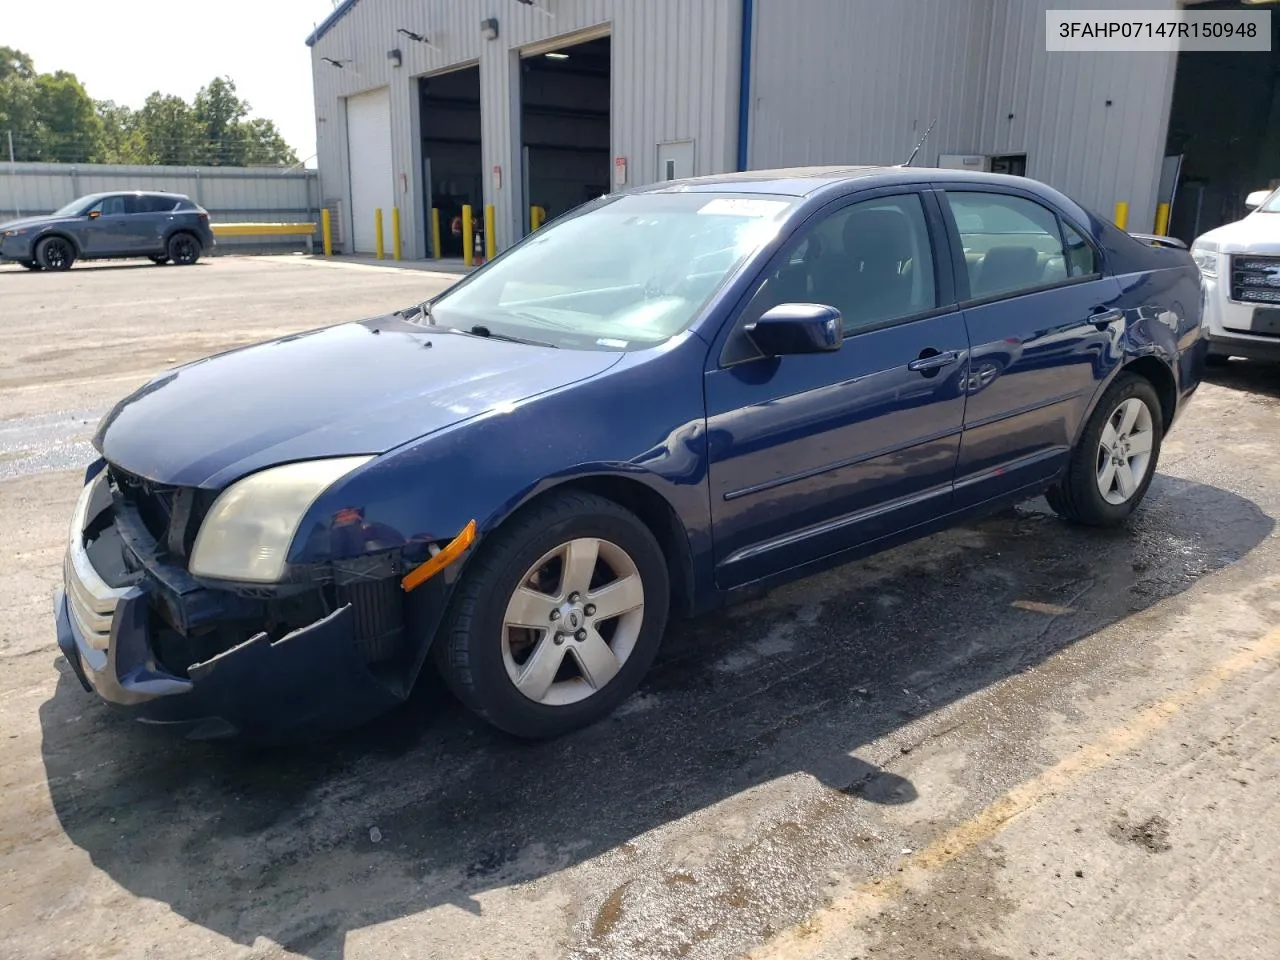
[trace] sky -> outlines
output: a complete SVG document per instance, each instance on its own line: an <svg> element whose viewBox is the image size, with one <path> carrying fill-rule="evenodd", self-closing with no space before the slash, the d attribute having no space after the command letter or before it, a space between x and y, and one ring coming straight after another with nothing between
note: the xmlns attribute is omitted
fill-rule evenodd
<svg viewBox="0 0 1280 960"><path fill-rule="evenodd" d="M315 122L310 52L304 40L334 7L334 0L206 0L201 4L165 3L147 0L0 0L0 45L16 47L30 55L40 73L64 69L76 74L92 98L139 107L153 91L179 95L190 102L198 90L216 76L229 75L236 83L238 95L252 106L252 114L274 121L284 137L308 166L315 166Z"/></svg>

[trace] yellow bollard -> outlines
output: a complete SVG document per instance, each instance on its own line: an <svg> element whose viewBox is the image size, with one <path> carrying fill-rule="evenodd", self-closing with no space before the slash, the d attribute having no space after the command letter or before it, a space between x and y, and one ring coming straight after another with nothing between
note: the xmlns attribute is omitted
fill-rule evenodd
<svg viewBox="0 0 1280 960"><path fill-rule="evenodd" d="M1116 201L1113 222L1118 229L1125 230L1127 227L1127 221L1129 205L1126 201Z"/></svg>
<svg viewBox="0 0 1280 960"><path fill-rule="evenodd" d="M431 210L431 248L432 254L435 259L442 259L441 242L440 221L438 208L433 207Z"/></svg>
<svg viewBox="0 0 1280 960"><path fill-rule="evenodd" d="M325 256L330 258L333 254L332 241L331 216L328 207L321 210L322 233L323 251Z"/></svg>
<svg viewBox="0 0 1280 960"><path fill-rule="evenodd" d="M486 205L484 209L485 249L485 256L486 262L492 260L496 254L496 222L494 205Z"/></svg>
<svg viewBox="0 0 1280 960"><path fill-rule="evenodd" d="M531 207L530 218L531 232L538 230L544 221L545 213L542 207L535 205Z"/></svg>
<svg viewBox="0 0 1280 960"><path fill-rule="evenodd" d="M400 217L398 207L392 207L392 239L393 259L399 262L402 258L402 254L400 230Z"/></svg>
<svg viewBox="0 0 1280 960"><path fill-rule="evenodd" d="M1163 236L1167 235L1168 225L1169 221L1170 207L1167 202L1160 202L1157 207L1154 233L1159 236Z"/></svg>
<svg viewBox="0 0 1280 960"><path fill-rule="evenodd" d="M462 208L463 257L465 266L472 267L474 262L474 242L472 208L470 204L464 204Z"/></svg>
<svg viewBox="0 0 1280 960"><path fill-rule="evenodd" d="M375 250L377 259L384 259L385 255L383 231L383 213L381 208L375 208L374 214L375 222Z"/></svg>

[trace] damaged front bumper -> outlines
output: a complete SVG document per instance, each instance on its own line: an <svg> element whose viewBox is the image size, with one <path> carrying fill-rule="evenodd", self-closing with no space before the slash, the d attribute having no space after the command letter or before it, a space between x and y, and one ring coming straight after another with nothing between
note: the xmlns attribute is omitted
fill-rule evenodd
<svg viewBox="0 0 1280 960"><path fill-rule="evenodd" d="M271 738L313 734L354 727L394 707L405 698L425 654L425 642L377 672L362 654L357 634L357 610L351 602L275 638L266 632L246 631L246 639L178 670L157 656L157 610L176 603L208 602L209 597L173 596L173 571L142 569L131 584L113 585L95 566L86 545L85 530L102 530L111 501L103 492L108 482L105 469L85 485L72 520L62 587L54 592L57 644L84 688L147 723L181 725L192 739L241 735ZM441 586L414 592L415 627L434 627L443 604ZM145 549L132 552L144 564L155 559Z"/></svg>

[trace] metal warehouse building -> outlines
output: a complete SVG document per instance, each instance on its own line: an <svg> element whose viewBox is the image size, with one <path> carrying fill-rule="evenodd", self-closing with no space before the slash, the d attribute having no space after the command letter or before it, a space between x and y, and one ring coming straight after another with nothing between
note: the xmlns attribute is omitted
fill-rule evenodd
<svg viewBox="0 0 1280 960"><path fill-rule="evenodd" d="M1109 5L1051 0L345 0L311 35L321 187L341 251L372 252L377 242L374 210L383 210L387 248L394 209L406 257L433 256L432 209L442 222L439 256L462 253L447 226L463 206L492 207L495 247L501 250L529 231L535 205L553 216L608 190L686 176L801 164L901 162L935 119L917 165L961 165L1024 174L1053 184L1105 215L1125 201L1130 230L1151 230L1160 202L1172 203L1171 233L1185 239L1244 213L1243 195L1280 179L1280 41L1267 53L1047 53L1046 9ZM1125 0L1124 8L1258 10L1257 4L1161 0Z"/></svg>

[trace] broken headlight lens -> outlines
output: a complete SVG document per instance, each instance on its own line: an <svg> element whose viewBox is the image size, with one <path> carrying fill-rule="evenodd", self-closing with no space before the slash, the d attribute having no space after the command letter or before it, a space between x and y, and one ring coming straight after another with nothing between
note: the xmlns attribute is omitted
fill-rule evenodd
<svg viewBox="0 0 1280 960"><path fill-rule="evenodd" d="M192 552L189 568L194 576L253 583L277 583L284 572L289 548L307 509L336 481L371 460L372 456L356 456L293 463L264 470L237 481L219 495L201 525Z"/></svg>

